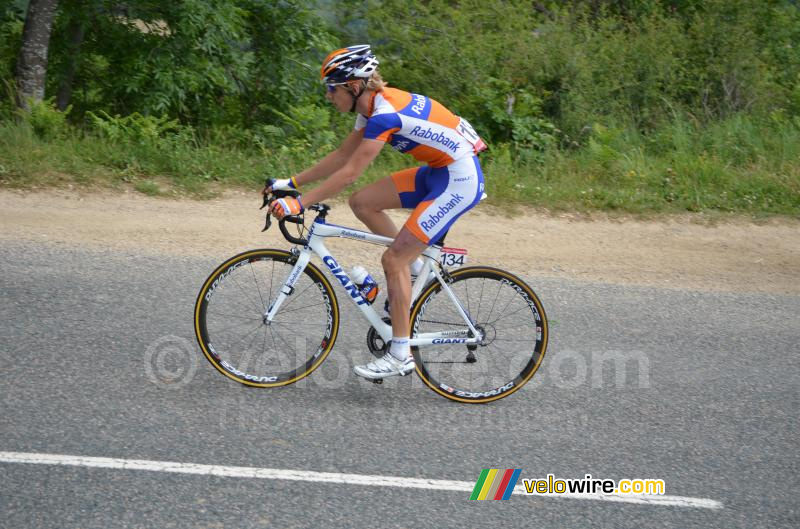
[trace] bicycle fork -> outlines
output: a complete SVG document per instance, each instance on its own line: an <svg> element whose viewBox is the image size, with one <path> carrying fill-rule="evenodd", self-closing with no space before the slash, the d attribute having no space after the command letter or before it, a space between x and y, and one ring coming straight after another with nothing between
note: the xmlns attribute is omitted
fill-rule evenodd
<svg viewBox="0 0 800 529"><path fill-rule="evenodd" d="M293 293L295 285L311 259L311 251L307 249L302 250L296 253L294 249L292 253L296 255L297 259L293 268L275 300L270 305L264 313L262 320L265 325L270 325L272 321L287 297Z"/></svg>

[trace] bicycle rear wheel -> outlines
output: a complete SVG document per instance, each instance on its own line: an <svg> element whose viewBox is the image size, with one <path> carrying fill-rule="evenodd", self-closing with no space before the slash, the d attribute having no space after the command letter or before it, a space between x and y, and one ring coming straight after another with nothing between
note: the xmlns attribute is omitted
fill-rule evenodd
<svg viewBox="0 0 800 529"><path fill-rule="evenodd" d="M434 391L451 400L470 403L487 403L507 396L518 390L535 374L545 354L548 336L547 319L541 303L531 288L523 281L514 275L499 269L478 266L459 269L451 273L452 282L448 284L475 327L484 335L483 342L475 345L447 343L412 348L417 372L422 380ZM437 280L426 287L413 306L411 316L412 337L422 333L447 331L454 336L464 336L458 332L469 329L451 299Z"/></svg>
<svg viewBox="0 0 800 529"><path fill-rule="evenodd" d="M218 267L205 282L198 296L195 309L195 332L202 351L210 363L223 374L245 385L257 387L274 387L290 384L308 375L324 361L332 348L337 337L339 321L338 303L331 285L317 267L309 263L295 285L293 291L283 303L274 320L268 324L263 321L263 315L279 293L294 266L296 259L291 253L281 250L263 249L245 252L231 258Z"/></svg>

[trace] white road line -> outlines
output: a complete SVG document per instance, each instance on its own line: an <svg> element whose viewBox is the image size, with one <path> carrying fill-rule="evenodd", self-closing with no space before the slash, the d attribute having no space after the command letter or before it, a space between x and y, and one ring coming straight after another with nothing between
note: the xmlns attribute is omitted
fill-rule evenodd
<svg viewBox="0 0 800 529"><path fill-rule="evenodd" d="M0 452L0 463L15 463L72 466L127 470L136 470L213 476L296 481L434 490L471 493L475 486L474 482L334 473L248 467L210 465L174 462L47 454L12 452ZM528 495L522 485L518 484L512 494L539 497L565 498L691 508L722 509L722 503L711 499L662 495L580 495L562 494L551 496L540 496Z"/></svg>

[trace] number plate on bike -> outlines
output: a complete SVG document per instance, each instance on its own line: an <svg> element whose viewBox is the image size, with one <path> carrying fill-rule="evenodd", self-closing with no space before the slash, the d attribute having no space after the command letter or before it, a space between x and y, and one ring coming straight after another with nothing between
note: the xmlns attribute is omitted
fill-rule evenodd
<svg viewBox="0 0 800 529"><path fill-rule="evenodd" d="M467 249L444 247L439 259L442 265L448 267L456 267L463 266L467 261Z"/></svg>

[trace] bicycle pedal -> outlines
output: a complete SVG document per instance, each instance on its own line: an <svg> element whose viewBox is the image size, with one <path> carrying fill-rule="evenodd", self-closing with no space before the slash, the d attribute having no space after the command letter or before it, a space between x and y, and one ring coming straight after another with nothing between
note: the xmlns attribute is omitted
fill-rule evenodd
<svg viewBox="0 0 800 529"><path fill-rule="evenodd" d="M381 384L383 383L383 379L381 378L377 378L379 379L371 379L371 383L372 382L375 384Z"/></svg>

